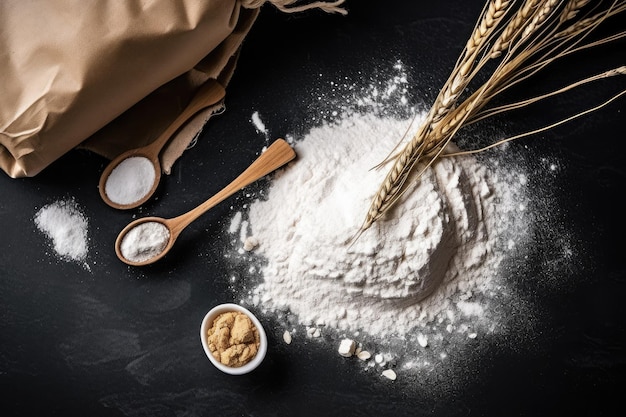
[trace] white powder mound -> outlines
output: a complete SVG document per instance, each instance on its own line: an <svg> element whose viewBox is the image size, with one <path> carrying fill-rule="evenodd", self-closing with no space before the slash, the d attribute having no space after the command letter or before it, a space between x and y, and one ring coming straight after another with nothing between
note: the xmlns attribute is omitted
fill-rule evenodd
<svg viewBox="0 0 626 417"><path fill-rule="evenodd" d="M391 76L380 73L367 80L332 82L321 87L314 107L319 116L314 127L291 141L298 156L294 162L274 174L267 190L241 211L235 212L227 231L234 248L225 255L235 269L232 279L242 303L250 304L279 321L279 332L289 329L290 337L330 342L329 352L335 355L342 339L356 341L356 355L366 371L375 369L374 375L393 369L400 380L413 376L420 386L447 388L462 382L472 357L496 338L498 345L526 339L534 317L529 305L517 293L515 285L507 280L513 258L522 258L531 236L533 217L526 209L529 205L527 174L519 163L491 154L488 167L472 156L442 158L413 183L391 211L355 240L374 196L392 165L388 163L376 168L383 159L402 148L401 138L411 138L420 121L406 99L408 80L401 62L396 62ZM251 252L243 249L250 240L256 242Z"/></svg>
<svg viewBox="0 0 626 417"><path fill-rule="evenodd" d="M49 238L56 253L61 259L80 262L85 262L88 254L88 222L77 203L71 199L67 199L54 202L45 206L38 210L34 217L34 221L37 228Z"/></svg>
<svg viewBox="0 0 626 417"><path fill-rule="evenodd" d="M156 175L153 164L148 158L141 156L134 156L125 159L112 170L105 184L105 193L112 202L123 205L135 203L146 196L152 188L156 178Z"/></svg>
<svg viewBox="0 0 626 417"><path fill-rule="evenodd" d="M525 201L522 184L504 181L471 156L442 158L416 181L391 212L354 240L371 202L390 166L373 169L394 147L412 121L354 113L334 123L327 123L313 129L295 145L298 160L274 175L265 199L251 203L245 229L236 227L242 223L240 212L235 215L229 229L242 243L248 234L256 239L262 281L250 291L247 301L268 314L291 315L312 334L314 329L358 336L362 341L386 350L396 365L407 371L430 369L478 336L504 331L507 290L497 271L505 253L497 247L502 240L522 239ZM504 236L513 228L520 234L516 237Z"/></svg>
<svg viewBox="0 0 626 417"><path fill-rule="evenodd" d="M404 196L393 212L353 241L386 171L372 169L390 150L410 122L379 119L365 115L356 115L335 125L327 125L313 129L305 139L295 145L299 161L274 179L266 201L258 201L250 207L249 216L252 234L259 242L258 253L269 261L263 270L264 281L255 291L257 305L272 309L289 309L305 323L321 323L341 330L362 331L375 335L403 334L428 321L447 307L448 293L439 293L425 303L438 308L424 308L422 301L443 283L450 283L462 273L464 286L487 285L501 258L492 249L498 233L495 205L491 203L497 186L483 167L470 157L443 159L431 170L427 170L416 187Z"/></svg>

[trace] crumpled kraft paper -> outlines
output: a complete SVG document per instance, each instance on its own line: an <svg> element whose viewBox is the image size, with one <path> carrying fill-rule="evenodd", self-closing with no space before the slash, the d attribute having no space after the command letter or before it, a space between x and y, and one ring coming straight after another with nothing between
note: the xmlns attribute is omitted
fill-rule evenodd
<svg viewBox="0 0 626 417"><path fill-rule="evenodd" d="M125 150L149 143L181 112L198 86L208 78L215 78L226 87L233 72L241 43L258 15L258 9L243 8L240 0L123 0L7 0L0 2L0 168L13 178L34 176L71 149L81 146L111 159ZM162 167L167 172L213 112L214 108L205 111L179 132L166 147L162 156Z"/></svg>

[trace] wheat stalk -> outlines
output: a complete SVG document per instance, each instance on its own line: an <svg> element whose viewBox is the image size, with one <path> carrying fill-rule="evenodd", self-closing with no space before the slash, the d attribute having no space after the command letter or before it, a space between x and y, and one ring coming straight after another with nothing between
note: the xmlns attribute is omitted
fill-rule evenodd
<svg viewBox="0 0 626 417"><path fill-rule="evenodd" d="M575 22L571 25L567 27L560 32L556 34L556 38L566 37L576 35L582 31L586 30L590 27L595 25L605 19L612 16L622 12L626 9L626 4L623 2L614 5L615 6L608 10L604 12L599 12L592 16L581 19Z"/></svg>
<svg viewBox="0 0 626 417"><path fill-rule="evenodd" d="M527 22L539 3L539 0L527 0L522 7L520 7L514 17L510 21L500 36L495 43L491 52L490 58L496 58L500 56L502 52L508 49L512 41L518 36L520 28Z"/></svg>
<svg viewBox="0 0 626 417"><path fill-rule="evenodd" d="M544 1L533 15L532 18L525 27L521 35L521 41L525 40L534 33L551 17L554 12L563 1L561 0L547 0L549 1Z"/></svg>
<svg viewBox="0 0 626 417"><path fill-rule="evenodd" d="M462 59L458 62L437 98L426 119L428 124L433 124L438 122L452 107L457 100L459 96L466 87L471 77L477 55L490 37L499 22L505 14L511 2L502 0L491 0L484 11L482 19L480 19L466 45Z"/></svg>
<svg viewBox="0 0 626 417"><path fill-rule="evenodd" d="M579 11L587 5L591 0L572 0L567 3L564 9L561 14L560 19L561 24L566 21L574 19L578 15Z"/></svg>
<svg viewBox="0 0 626 417"><path fill-rule="evenodd" d="M375 197L361 229L367 229L387 211L402 195L409 175L419 160L427 159L437 155L444 147L445 137L438 138L432 133L439 122L451 111L473 76L474 65L481 48L488 42L499 22L505 15L511 2L503 0L491 0L487 5L465 47L463 55L456 65L447 81L435 100L435 104L431 108L417 134L407 143L402 151L396 156L392 167L387 175ZM433 152L435 148L438 152Z"/></svg>
<svg viewBox="0 0 626 417"><path fill-rule="evenodd" d="M522 107L602 78L625 74L626 68L622 67L592 76L550 93L534 98L487 110L485 108L493 98L512 86L529 78L559 58L592 46L626 37L626 31L586 44L582 43L587 35L607 18L626 10L626 0L614 0L601 11L591 16L582 15L581 11L590 4L590 0L527 0L514 11L511 2L502 0L490 0L485 6L477 23L449 77L443 86L418 131L390 161L392 165L371 203L357 237L388 212L407 190L414 176L418 179L424 171L442 155L446 146L462 127L498 113ZM472 79L485 67L485 63L496 58L501 60L483 84L469 94L465 94ZM527 133L532 134L558 125L594 111L626 93L625 90L601 105L575 115L542 129Z"/></svg>

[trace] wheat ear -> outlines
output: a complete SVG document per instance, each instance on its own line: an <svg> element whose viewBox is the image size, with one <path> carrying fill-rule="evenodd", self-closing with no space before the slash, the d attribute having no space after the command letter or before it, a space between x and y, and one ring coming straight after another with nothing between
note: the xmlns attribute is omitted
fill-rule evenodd
<svg viewBox="0 0 626 417"><path fill-rule="evenodd" d="M560 38L572 36L584 31L605 19L622 12L626 10L626 3L622 2L616 2L614 7L609 8L609 10L597 13L592 16L580 19L556 34L556 38Z"/></svg>
<svg viewBox="0 0 626 417"><path fill-rule="evenodd" d="M475 61L482 46L486 44L505 15L511 2L503 0L491 0L485 10L466 45L462 60L458 62L427 115L426 120L417 133L405 146L398 155L371 204L361 228L362 231L367 229L385 213L400 197L404 191L409 177L418 161L422 158L437 155L441 152L447 143L447 138L431 134L435 130L435 126L445 117L456 104L461 94L466 87L471 77Z"/></svg>
<svg viewBox="0 0 626 417"><path fill-rule="evenodd" d="M563 10L560 17L560 24L573 19L577 16L581 9L585 7L591 0L570 0L566 5Z"/></svg>
<svg viewBox="0 0 626 417"><path fill-rule="evenodd" d="M527 0L518 10L515 15L507 25L493 46L490 57L495 58L500 56L502 52L508 49L512 42L520 34L520 30L532 15L540 1L538 0Z"/></svg>
<svg viewBox="0 0 626 417"><path fill-rule="evenodd" d="M492 0L487 3L474 30L450 76L440 91L424 122L413 137L395 157L391 168L384 179L369 208L357 237L385 214L400 198L408 188L410 176L418 179L423 172L440 157L453 136L464 126L484 117L532 103L540 99L531 99L487 112L482 111L494 97L511 86L529 77L559 58L585 48L622 38L625 32L580 46L582 39L606 18L626 10L626 0L615 0L603 11L589 18L576 20L581 9L588 4L588 0L545 0L541 1L527 0L507 22L503 29L498 28L505 19L509 6L509 1ZM502 55L502 59L488 79L480 88L462 102L461 97L472 79L488 60ZM546 129L596 110L599 106L547 127ZM625 69L621 67L613 72L607 72L604 76L623 75ZM589 77L583 84L603 77ZM556 92L562 92L576 85L572 85ZM622 92L612 99L616 99L626 93ZM491 40L498 36L492 47ZM421 169L415 172L418 163Z"/></svg>

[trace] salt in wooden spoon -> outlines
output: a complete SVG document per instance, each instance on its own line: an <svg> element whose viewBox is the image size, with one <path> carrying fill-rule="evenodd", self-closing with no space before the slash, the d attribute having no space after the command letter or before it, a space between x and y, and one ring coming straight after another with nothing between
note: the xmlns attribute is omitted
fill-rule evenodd
<svg viewBox="0 0 626 417"><path fill-rule="evenodd" d="M105 203L116 209L130 209L135 208L146 202L156 190L161 176L161 166L159 156L163 147L179 128L200 111L216 104L225 97L225 89L215 79L209 79L202 85L182 112L157 139L145 146L129 150L121 154L112 160L102 172L99 183L99 192ZM119 168L116 172L112 172L117 168ZM133 166L129 165L132 160Z"/></svg>
<svg viewBox="0 0 626 417"><path fill-rule="evenodd" d="M115 243L115 250L119 259L127 264L135 266L141 266L153 263L162 258L171 249L180 233L191 223L207 211L239 190L279 168L296 157L295 151L284 139L277 139L244 171L226 187L200 205L184 214L168 219L157 217L148 217L137 219L126 226L119 234ZM144 234L143 229L147 229L156 226L156 235L151 231Z"/></svg>

